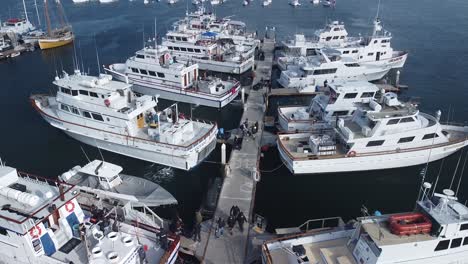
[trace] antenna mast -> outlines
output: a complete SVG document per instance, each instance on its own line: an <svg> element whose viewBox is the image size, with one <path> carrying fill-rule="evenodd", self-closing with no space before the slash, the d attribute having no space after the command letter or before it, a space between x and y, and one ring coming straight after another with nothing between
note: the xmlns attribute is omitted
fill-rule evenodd
<svg viewBox="0 0 468 264"><path fill-rule="evenodd" d="M47 0L44 0L44 5L45 15L47 23L47 27L48 35L51 36L51 24L49 15L48 8Z"/></svg>
<svg viewBox="0 0 468 264"><path fill-rule="evenodd" d="M158 42L157 27L157 19L155 16L155 33L154 31L155 37L155 42L154 44L155 48L155 52L156 56L155 57L157 61L159 60L158 55L159 57L158 52Z"/></svg>
<svg viewBox="0 0 468 264"><path fill-rule="evenodd" d="M23 2L23 6L25 15L26 21L30 21L29 20L26 7L25 0L21 1Z"/></svg>
<svg viewBox="0 0 468 264"><path fill-rule="evenodd" d="M35 7L38 21L38 25L41 26L41 22L39 13L38 9L37 0L34 0Z"/></svg>
<svg viewBox="0 0 468 264"><path fill-rule="evenodd" d="M96 39L94 35L94 41L96 54L97 62L99 76L101 74L100 69L100 64L98 50L97 48Z"/></svg>

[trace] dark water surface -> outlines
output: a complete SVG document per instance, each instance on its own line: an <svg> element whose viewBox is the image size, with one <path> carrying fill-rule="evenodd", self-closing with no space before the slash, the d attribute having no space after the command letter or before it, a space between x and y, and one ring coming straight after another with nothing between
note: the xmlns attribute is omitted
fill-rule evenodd
<svg viewBox="0 0 468 264"><path fill-rule="evenodd" d="M433 1L427 0L414 1L394 0L383 1L380 12L384 25L394 36L392 45L395 49L408 50L410 55L401 76L401 82L410 86L404 95L421 97L421 110L432 113L441 108L443 118L461 122L468 119L467 89L468 75L468 2L464 0ZM294 176L280 163L276 150L270 150L265 155L262 166L262 180L257 187L256 212L266 217L272 227L297 225L311 218L341 215L347 219L360 215L360 206L364 204L372 210L379 210L385 213L412 209L420 181L419 171L423 166L391 170L353 173ZM0 145L0 156L10 165L41 175L54 177L77 164L84 164L86 160L80 148L81 144L49 125L36 114L29 103L28 98L31 93L49 93L53 87L51 83L57 71L72 70L73 46L44 52L39 51L21 56L10 62L0 62L0 111L2 118ZM68 18L77 36L77 55L84 63L84 68L92 74L97 74L95 43L98 49L101 64L121 62L143 46L143 41L154 34L154 18L157 17L158 32L161 36L192 5L182 1L170 8L164 1L144 6L142 0L131 2L124 0L106 5L93 1L86 4L74 5L71 0L63 0ZM377 1L363 0L343 0L338 2L335 10L314 6L309 1L302 1L302 6L295 9L289 6L286 0L275 0L270 7L263 8L260 1L256 0L248 7L242 7L242 0L231 0L215 9L219 16L233 15L235 19L244 20L250 29L262 33L266 26L275 26L279 39L301 32L311 35L315 29L322 27L327 19L337 19L346 23L348 31L353 35L370 32L372 20L376 13ZM180 201L179 210L186 221L190 221L194 211L200 206L210 181L220 174L221 167L215 163L204 163L192 172L188 173L105 152L105 159L123 166L127 173L146 177L160 184L174 195ZM192 112L195 117L217 121L220 127L235 128L242 113L240 105L232 105L220 111L199 107ZM445 160L441 175L440 188L449 186L460 152ZM21 14L21 3L17 0L1 0L0 19ZM429 165L428 179L433 182L438 173L441 161ZM461 201L467 200L467 182L462 182L460 196ZM95 148L83 146L91 157L100 156ZM30 16L36 21L32 0L27 0ZM219 148L210 157L209 161L220 161ZM189 112L189 106L181 104L182 111Z"/></svg>

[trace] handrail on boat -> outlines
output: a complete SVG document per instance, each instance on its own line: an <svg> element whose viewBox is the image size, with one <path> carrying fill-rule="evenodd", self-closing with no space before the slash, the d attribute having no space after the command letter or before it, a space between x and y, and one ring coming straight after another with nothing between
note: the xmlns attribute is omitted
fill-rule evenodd
<svg viewBox="0 0 468 264"><path fill-rule="evenodd" d="M142 205L143 211L142 213L146 216L152 217L151 218L152 222L158 225L159 225L160 228L164 228L164 220L157 215L154 211L150 209L147 205L143 204ZM141 212L139 210L135 209L133 204L131 204L131 209L137 212Z"/></svg>
<svg viewBox="0 0 468 264"><path fill-rule="evenodd" d="M331 227L339 227L344 226L345 223L344 222L341 217L329 217L325 218L313 219L308 220L302 224L298 227L301 230L303 230L305 226L305 232L308 232L309 230L309 225L315 223L321 223L320 226L321 229L331 226L325 226L326 222L333 221L337 221L337 225Z"/></svg>

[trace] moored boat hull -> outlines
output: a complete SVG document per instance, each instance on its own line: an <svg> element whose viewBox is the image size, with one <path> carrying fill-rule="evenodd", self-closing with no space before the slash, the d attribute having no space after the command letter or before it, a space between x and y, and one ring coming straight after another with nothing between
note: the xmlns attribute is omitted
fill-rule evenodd
<svg viewBox="0 0 468 264"><path fill-rule="evenodd" d="M73 36L69 36L71 37L59 38L51 38L39 39L39 41L38 41L40 49L43 50L55 48L67 45L73 42L74 38Z"/></svg>

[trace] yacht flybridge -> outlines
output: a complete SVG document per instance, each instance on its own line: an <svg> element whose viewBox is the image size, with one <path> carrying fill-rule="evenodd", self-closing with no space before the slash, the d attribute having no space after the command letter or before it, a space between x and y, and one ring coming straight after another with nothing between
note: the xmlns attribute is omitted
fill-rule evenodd
<svg viewBox="0 0 468 264"><path fill-rule="evenodd" d="M418 201L413 212L359 217L355 223L344 224L340 217L335 221L339 223L333 227L304 230L305 233L285 238L271 240L262 245L262 256L263 264L289 264L306 263L329 264L333 263L348 264L386 264L401 263L414 264L429 263L434 264L467 263L468 255L468 208L463 204L459 202L452 190L446 189L441 193L436 193L431 197L431 189L426 189L423 193L423 197ZM333 219L318 219L307 221L311 224ZM426 187L430 188L430 183L425 183Z"/></svg>
<svg viewBox="0 0 468 264"><path fill-rule="evenodd" d="M411 166L441 159L468 145L468 126L459 126L440 124L440 110L435 117L419 112L416 105L409 103L400 103L395 93L386 93L379 102L373 101L366 107L359 107L351 117L344 117L337 120L336 128L325 131L279 135L278 144L279 153L286 166L295 174L308 174L386 169Z"/></svg>
<svg viewBox="0 0 468 264"><path fill-rule="evenodd" d="M217 32L210 32L200 33L176 29L168 32L162 42L162 45L167 47L173 56L177 56L177 59L186 62L194 62L198 63L201 70L205 70L233 74L241 74L253 68L255 51L257 44L256 42L244 42L241 44L236 44L232 37L219 38Z"/></svg>
<svg viewBox="0 0 468 264"><path fill-rule="evenodd" d="M278 66L283 69L277 82L284 87L296 89L300 92L315 92L316 86L335 81L360 80L363 81L373 81L381 79L389 72L391 68L387 66L366 65L362 65L352 58L346 57L342 57L340 52L334 49L320 49L315 56L291 57L283 57L278 60Z"/></svg>
<svg viewBox="0 0 468 264"><path fill-rule="evenodd" d="M60 179L65 182L75 185L78 189L82 190L86 193L91 193L99 196L114 197L120 200L130 201L136 207L141 207L145 206L154 207L165 205L177 204L177 200L167 191L157 184L144 178L123 174L122 175L123 167L104 161L98 160L94 160L83 166L76 166L60 175Z"/></svg>
<svg viewBox="0 0 468 264"><path fill-rule="evenodd" d="M334 21L328 24L322 29L316 31L313 37L309 39L303 34L296 34L293 39L282 42L284 49L283 53L279 55L279 60L282 57L289 57L310 56L316 54L318 49L327 48L333 48L339 51L343 57L349 57L364 65L373 65L388 66L392 68L400 68L404 66L408 53L403 51L395 51L391 46L391 33L383 29L382 23L380 19L376 18L373 25L373 31L371 35L366 37L349 37L344 24L337 21Z"/></svg>
<svg viewBox="0 0 468 264"><path fill-rule="evenodd" d="M2 243L0 243L0 257L3 263L31 263L46 264L55 263L96 264L100 263L111 264L137 264L150 263L171 264L175 263L179 246L179 238L156 239L160 232L142 225L133 225L126 221L119 222L116 217L116 210L102 210L94 204L93 210L85 210L78 201L80 194L75 186L70 184L19 172L14 168L0 164L0 171L0 226L2 233Z"/></svg>
<svg viewBox="0 0 468 264"><path fill-rule="evenodd" d="M324 89L323 94L318 94L313 98L308 106L290 106L278 107L278 118L281 130L290 132L314 130L318 129L331 128L335 123L337 117L343 117L352 115L357 108L362 104L369 104L378 95L380 96L383 92L375 85L371 83L363 81L347 81L345 82L335 82L327 85Z"/></svg>
<svg viewBox="0 0 468 264"><path fill-rule="evenodd" d="M128 58L125 64L119 63L111 65L104 69L115 78L122 81L129 81L134 84L133 90L138 93L147 95L158 96L165 99L194 104L220 108L224 107L238 96L240 89L240 84L237 80L229 78L226 82L218 78L199 74L198 64L193 64L189 62L180 62L178 57L172 56L167 48L159 45L156 49L152 48L146 48L137 52L134 57Z"/></svg>
<svg viewBox="0 0 468 264"><path fill-rule="evenodd" d="M185 170L189 170L195 167L207 157L216 146L217 124L190 120L179 115L177 103L161 111L154 111L157 104L157 98L146 95L139 97L135 97L131 90L132 84L114 81L110 75L101 75L97 77L83 75L77 70L73 75L64 74L60 77L56 77L54 84L58 88L56 96L38 95L31 96L31 103L44 119L53 126L64 131L68 135L84 143L127 156Z"/></svg>

